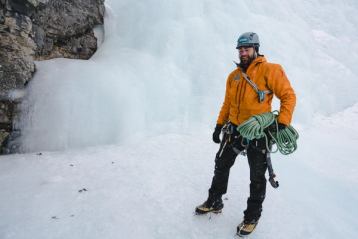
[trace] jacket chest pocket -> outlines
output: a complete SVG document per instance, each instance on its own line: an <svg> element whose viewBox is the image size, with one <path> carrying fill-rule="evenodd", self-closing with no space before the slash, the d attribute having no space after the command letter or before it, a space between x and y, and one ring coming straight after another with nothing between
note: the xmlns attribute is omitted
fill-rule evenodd
<svg viewBox="0 0 358 239"><path fill-rule="evenodd" d="M242 84L242 79L238 80L234 80L231 85L230 90L230 94L231 102L235 104L237 104L239 95L240 88L243 86L241 86Z"/></svg>

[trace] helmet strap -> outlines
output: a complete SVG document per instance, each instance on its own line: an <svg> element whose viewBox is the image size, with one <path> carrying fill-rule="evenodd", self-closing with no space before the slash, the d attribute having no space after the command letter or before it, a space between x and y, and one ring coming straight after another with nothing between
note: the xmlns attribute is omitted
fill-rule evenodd
<svg viewBox="0 0 358 239"><path fill-rule="evenodd" d="M256 49L255 47L255 51L253 55L253 59L256 59L258 56L258 51L257 53Z"/></svg>

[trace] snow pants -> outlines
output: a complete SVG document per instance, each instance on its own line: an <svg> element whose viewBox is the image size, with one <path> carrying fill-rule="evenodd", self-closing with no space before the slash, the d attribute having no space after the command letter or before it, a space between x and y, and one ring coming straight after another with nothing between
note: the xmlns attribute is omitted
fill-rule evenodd
<svg viewBox="0 0 358 239"><path fill-rule="evenodd" d="M266 190L266 182L265 173L267 169L266 154L267 153L265 139L251 140L247 145L247 156L250 169L250 195L247 201L247 207L244 213L244 219L249 221L253 220L257 220L260 218L262 210L262 205L265 198ZM209 190L209 197L216 198L220 197L227 192L230 169L232 167L239 152L245 149L242 138L235 129L234 133L231 135L224 135L218 152L215 159L215 168L211 186Z"/></svg>

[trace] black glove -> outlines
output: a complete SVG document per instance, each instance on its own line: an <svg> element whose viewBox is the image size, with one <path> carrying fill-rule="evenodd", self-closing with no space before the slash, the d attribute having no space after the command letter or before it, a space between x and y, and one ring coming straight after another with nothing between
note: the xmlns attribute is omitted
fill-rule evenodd
<svg viewBox="0 0 358 239"><path fill-rule="evenodd" d="M270 136L269 131L272 135L273 134L277 133L277 127L279 132L280 131L285 129L288 127L284 124L280 123L278 123L276 127L276 122L273 122L270 126L265 129L264 131L269 139L271 139L271 134Z"/></svg>
<svg viewBox="0 0 358 239"><path fill-rule="evenodd" d="M276 133L277 129L278 126L278 131L284 130L287 126L285 124L279 123L278 124L276 127L276 122L272 123L269 127L268 125L267 130L271 132L272 133Z"/></svg>
<svg viewBox="0 0 358 239"><path fill-rule="evenodd" d="M221 142L220 138L221 130L223 126L219 124L217 124L213 133L212 138L214 142L219 144Z"/></svg>
<svg viewBox="0 0 358 239"><path fill-rule="evenodd" d="M265 133L268 138L268 140L272 142L272 143L276 143L275 142L272 138L272 137L273 136L277 133L277 129L278 127L278 131L284 130L287 126L281 123L278 123L277 126L275 121L274 123L273 123L264 130ZM272 136L270 135L272 134Z"/></svg>
<svg viewBox="0 0 358 239"><path fill-rule="evenodd" d="M286 129L287 126L285 124L279 123L278 124L278 130L280 131Z"/></svg>

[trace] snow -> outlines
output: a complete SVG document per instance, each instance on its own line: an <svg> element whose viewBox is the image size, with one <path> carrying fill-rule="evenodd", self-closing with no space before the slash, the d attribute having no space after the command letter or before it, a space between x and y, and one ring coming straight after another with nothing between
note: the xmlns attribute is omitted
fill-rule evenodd
<svg viewBox="0 0 358 239"><path fill-rule="evenodd" d="M248 194L249 174L246 158L240 155L231 171L228 193L224 197L225 206L222 215L197 216L193 214L194 208L206 198L213 171L214 157L217 147L211 140L210 130L180 134L164 134L159 136L147 137L145 141L75 150L2 156L0 163L1 200L0 213L5 220L0 220L0 237L6 239L39 238L213 238L233 238L236 226L240 222ZM277 154L273 155L273 162L280 184L279 189L273 189L268 185L263 214L257 229L251 238L355 238L358 234L356 216L358 212L356 204L358 197L358 163L353 156L356 151L358 127L351 128L358 116L358 104L344 113L344 121L340 113L330 118L321 118L313 128L302 129L298 151L287 157ZM336 140L347 137L347 132L351 133L349 142Z"/></svg>
<svg viewBox="0 0 358 239"><path fill-rule="evenodd" d="M358 25L357 2L353 0L331 1L305 0L293 0L286 4L276 0L266 1L227 1L199 0L195 1L183 0L179 2L154 0L134 1L106 1L105 28L96 27L100 48L89 61L58 59L36 63L38 71L29 85L23 113L19 126L24 133L21 139L23 152L42 150L60 150L90 146L122 143L128 140L139 140L167 132L178 133L209 125L213 126L223 99L226 77L234 68L233 60L237 61L236 41L239 34L248 31L257 31L261 40L260 52L266 55L269 61L282 64L298 96L298 100L293 123L309 124L316 113L328 115L345 109L358 101L358 69L355 65L358 60Z"/></svg>
<svg viewBox="0 0 358 239"><path fill-rule="evenodd" d="M356 159L358 139L358 78L358 38L358 3L353 0L331 1L326 0L258 1L217 1L203 0L161 1L157 0L135 1L116 1L107 1L105 27L95 27L101 48L89 61L58 59L36 63L38 71L29 85L19 126L24 134L21 139L23 154L0 156L0 239L90 238L233 238L238 224L242 220L249 188L249 173L246 158L240 155L231 171L230 181L223 214L199 216L193 214L194 208L206 199L213 172L215 154L218 146L211 142L211 133L223 99L226 75L233 69L232 60L237 60L235 42L239 34L246 31L258 32L262 42L260 50L270 61L282 64L296 91L298 98L293 125L300 131L299 149L291 156L273 155L273 164L281 186L275 190L268 185L263 214L256 232L249 238L356 238L358 234L357 214L358 186L358 163ZM25 92L13 92L15 98Z"/></svg>

